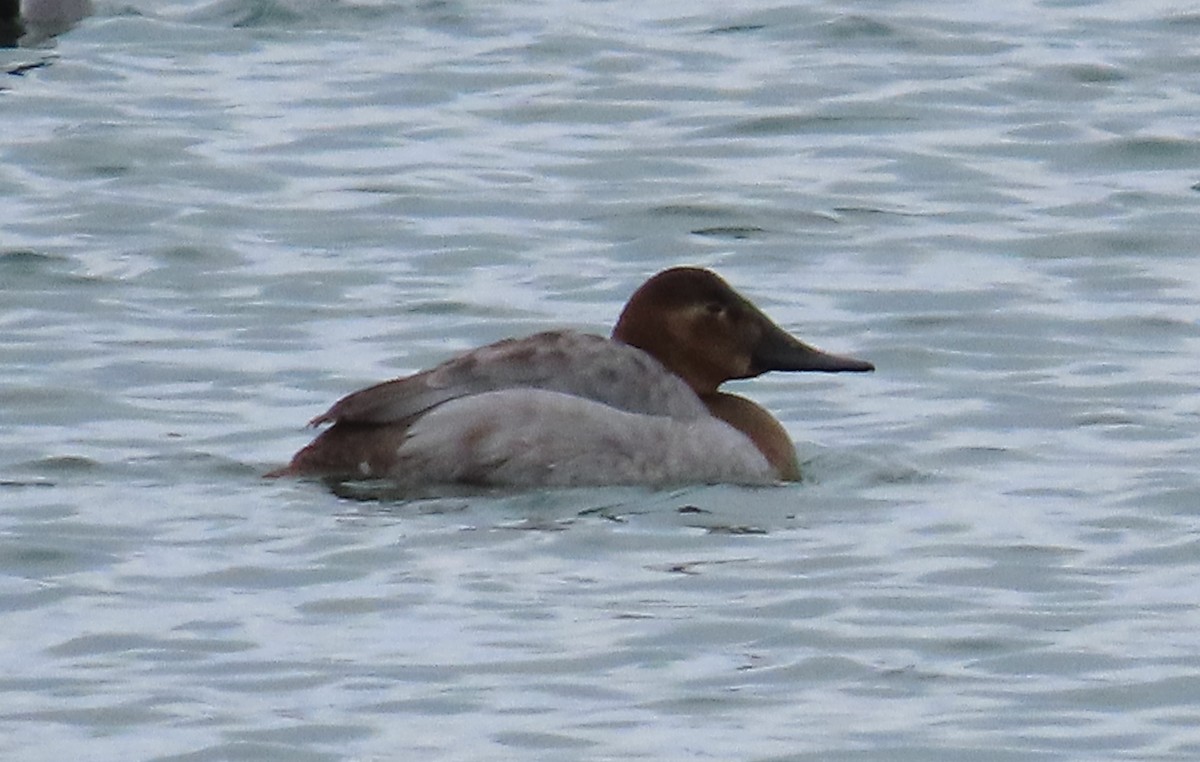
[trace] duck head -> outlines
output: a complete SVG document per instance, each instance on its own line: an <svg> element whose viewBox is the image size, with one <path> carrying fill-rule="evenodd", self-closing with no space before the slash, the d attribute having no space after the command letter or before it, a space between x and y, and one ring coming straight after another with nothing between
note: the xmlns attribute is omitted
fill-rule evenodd
<svg viewBox="0 0 1200 762"><path fill-rule="evenodd" d="M824 352L791 336L712 271L690 267L676 267L657 273L636 290L624 307L612 335L614 339L646 351L687 382L701 396L713 394L724 381L756 377L769 371L863 372L875 370L870 362Z"/></svg>

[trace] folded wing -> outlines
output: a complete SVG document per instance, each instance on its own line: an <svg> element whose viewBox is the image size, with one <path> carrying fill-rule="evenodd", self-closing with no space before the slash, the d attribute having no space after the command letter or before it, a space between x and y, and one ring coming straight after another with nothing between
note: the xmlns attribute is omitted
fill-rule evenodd
<svg viewBox="0 0 1200 762"><path fill-rule="evenodd" d="M554 391L598 402L628 412L690 420L709 416L705 407L688 385L644 351L600 336L568 331L552 331L517 339L507 339L472 351L414 375L377 384L344 397L323 414L313 419L309 425L340 422L378 424L408 422L448 401L492 391L526 388Z"/></svg>

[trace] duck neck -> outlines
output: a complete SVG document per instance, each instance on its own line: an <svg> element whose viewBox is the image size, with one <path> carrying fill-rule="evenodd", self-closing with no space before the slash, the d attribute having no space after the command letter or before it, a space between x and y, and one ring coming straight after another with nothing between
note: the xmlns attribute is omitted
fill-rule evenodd
<svg viewBox="0 0 1200 762"><path fill-rule="evenodd" d="M800 481L800 471L794 446L783 426L767 411L752 401L740 396L718 391L701 394L702 400L712 415L727 423L747 436L784 481Z"/></svg>

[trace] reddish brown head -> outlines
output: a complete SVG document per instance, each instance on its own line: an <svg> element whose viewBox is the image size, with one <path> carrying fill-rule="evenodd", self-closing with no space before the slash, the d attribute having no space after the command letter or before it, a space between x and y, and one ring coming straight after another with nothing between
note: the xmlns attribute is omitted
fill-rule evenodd
<svg viewBox="0 0 1200 762"><path fill-rule="evenodd" d="M766 315L711 271L689 267L678 267L662 271L645 282L629 299L612 334L614 339L646 351L687 382L701 396L712 393L727 380L755 377L769 371L861 372L875 370L870 362L823 352L796 339L769 319Z"/></svg>

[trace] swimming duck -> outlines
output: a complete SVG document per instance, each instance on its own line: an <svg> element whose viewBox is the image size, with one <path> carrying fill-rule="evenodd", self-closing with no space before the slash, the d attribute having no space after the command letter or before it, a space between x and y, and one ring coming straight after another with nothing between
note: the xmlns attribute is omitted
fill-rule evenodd
<svg viewBox="0 0 1200 762"><path fill-rule="evenodd" d="M767 484L801 478L794 446L782 425L765 409L746 398L719 390L725 380L753 378L769 371L863 372L875 369L869 362L823 352L792 337L712 271L691 267L676 267L657 273L636 290L623 309L610 338L570 331L553 331L498 342L469 351L428 370L353 392L311 421L310 426L333 424L271 476L308 475L344 479L384 478L405 485L556 486L711 483Z"/></svg>

